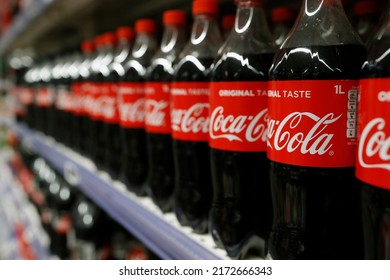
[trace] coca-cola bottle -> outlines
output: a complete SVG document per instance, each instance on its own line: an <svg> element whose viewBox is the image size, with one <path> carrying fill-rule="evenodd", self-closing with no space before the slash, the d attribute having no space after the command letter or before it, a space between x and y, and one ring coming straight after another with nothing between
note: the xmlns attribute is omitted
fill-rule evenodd
<svg viewBox="0 0 390 280"><path fill-rule="evenodd" d="M192 8L194 19L190 40L180 55L180 59L175 68L171 93L171 122L172 130L175 174L174 210L179 221L182 225L191 226L196 233L205 233L208 229L208 219L212 197L212 190L208 142L209 134L209 77L210 67L222 43L222 39L217 20L218 10L218 0L194 0Z"/></svg>
<svg viewBox="0 0 390 280"><path fill-rule="evenodd" d="M94 108L99 111L97 120L99 124L99 133L95 135L97 147L96 154L96 164L103 169L108 170L107 152L112 152L109 147L114 146L110 142L114 140L112 137L111 133L118 122L118 113L116 95L116 84L109 81L110 73L109 65L113 62L115 54L115 49L117 42L117 38L115 33L107 32L102 35L102 43L105 55L102 59L99 66L99 70L95 78L95 82L98 88L98 96L94 101ZM113 157L118 157L118 154L112 154Z"/></svg>
<svg viewBox="0 0 390 280"><path fill-rule="evenodd" d="M265 258L265 241L269 233L272 221L272 207L269 183L269 167L266 152L267 128L267 87L268 73L274 54L274 45L273 38L268 26L265 12L260 6L260 0L237 0L237 10L235 26L230 35L218 53L211 75L212 82L210 86L210 137L209 141L213 184L213 201L211 211L211 232L218 245L222 244L231 258L244 258L249 249Z"/></svg>
<svg viewBox="0 0 390 280"><path fill-rule="evenodd" d="M160 49L153 58L151 65L147 68L145 91L145 114L145 127L147 135L149 166L148 180L152 199L161 209L164 212L170 211L172 204L172 198L174 187L174 170L172 144L170 116L170 88L173 72L173 65L184 46L187 42L186 29L186 16L185 12L178 10L170 10L163 13L163 17L164 31L161 43Z"/></svg>
<svg viewBox="0 0 390 280"><path fill-rule="evenodd" d="M296 17L294 10L290 8L282 6L280 6L273 9L272 8L271 17L273 25L273 32L275 43L278 47L282 45L291 29L292 26Z"/></svg>
<svg viewBox="0 0 390 280"><path fill-rule="evenodd" d="M147 149L145 127L145 102L144 85L146 68L150 65L152 58L158 47L156 37L155 39L156 26L154 21L150 19L140 19L135 22L135 28L136 36L130 60L125 63L125 73L118 86L118 101L120 117L122 144L121 178L126 184L129 189L139 195L145 195L147 190L147 174L148 170Z"/></svg>
<svg viewBox="0 0 390 280"><path fill-rule="evenodd" d="M355 20L355 28L357 32L361 37L364 42L367 42L371 37L378 20L379 14L379 7L378 0L362 0L355 3L353 8L353 12Z"/></svg>
<svg viewBox="0 0 390 280"><path fill-rule="evenodd" d="M297 20L281 49L277 52L270 71L271 81L269 85L268 100L269 108L267 154L270 160L270 176L274 215L273 224L268 245L271 259L359 259L363 256L359 193L354 176L356 137L356 121L357 97L359 89L360 68L366 58L366 50L358 34L354 31L345 14L340 0L304 0Z"/></svg>
<svg viewBox="0 0 390 280"><path fill-rule="evenodd" d="M107 97L108 105L105 115L106 124L104 127L103 134L106 138L105 161L107 172L114 178L118 178L121 164L121 157L119 156L122 152L121 132L119 118L119 110L117 94L118 89L117 89L120 78L125 75L124 65L131 55L131 49L134 38L134 30L130 27L121 27L116 30L116 35L118 42L112 63L107 66L107 72L108 74L105 78L106 91L110 94Z"/></svg>
<svg viewBox="0 0 390 280"><path fill-rule="evenodd" d="M388 51L390 47L390 3L389 3L379 28L370 43L368 59L363 68L364 79L360 82L361 88L358 110L358 141L356 175L361 182L362 192L362 205L365 245L365 259L390 259L390 236L387 230L390 226L390 159L389 154L390 136L390 130L389 126L390 118L390 56Z"/></svg>
<svg viewBox="0 0 390 280"><path fill-rule="evenodd" d="M107 220L107 216L98 206L85 196L80 194L73 206L72 213L72 219L74 230L75 255L72 258L84 260L95 260L99 258L99 251L109 242L110 226Z"/></svg>
<svg viewBox="0 0 390 280"><path fill-rule="evenodd" d="M78 96L79 104L79 134L75 136L78 139L75 139L76 145L78 145L81 153L86 155L88 150L87 148L88 144L87 142L89 129L90 125L90 119L88 114L87 105L88 92L90 84L89 82L91 75L91 65L95 55L95 46L93 41L89 40L86 40L81 43L81 49L84 57L80 65L79 70L79 80L78 78L79 86Z"/></svg>

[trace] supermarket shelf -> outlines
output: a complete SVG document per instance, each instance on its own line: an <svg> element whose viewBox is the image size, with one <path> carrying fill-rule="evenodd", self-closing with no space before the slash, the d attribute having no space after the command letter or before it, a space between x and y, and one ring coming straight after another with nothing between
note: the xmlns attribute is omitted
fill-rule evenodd
<svg viewBox="0 0 390 280"><path fill-rule="evenodd" d="M210 235L199 235L192 233L191 228L181 227L172 213L164 214L154 205L150 198L140 198L129 192L122 183L111 180L108 174L97 170L92 162L42 134L32 131L25 126L14 124L14 129L23 141L43 157L68 180L71 184L76 185L87 195L149 248L163 259L227 259L226 253L220 249L216 249Z"/></svg>
<svg viewBox="0 0 390 280"><path fill-rule="evenodd" d="M49 239L41 226L39 215L37 211L29 201L20 184L14 176L7 163L7 152L3 149L0 155L0 168L1 172L0 181L0 194L2 198L2 202L0 205L0 219L2 222L0 232L0 259L24 259L29 258L45 260L51 258L49 250Z"/></svg>

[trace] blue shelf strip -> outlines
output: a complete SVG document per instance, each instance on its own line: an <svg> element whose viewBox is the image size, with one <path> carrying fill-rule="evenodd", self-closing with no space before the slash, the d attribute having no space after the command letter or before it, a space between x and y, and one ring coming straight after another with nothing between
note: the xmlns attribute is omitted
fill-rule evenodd
<svg viewBox="0 0 390 280"><path fill-rule="evenodd" d="M202 239L212 239L209 235L200 238L194 238L192 233L188 233L176 226L162 214L147 208L141 201L149 198L139 198L126 190L115 186L113 181L107 180L96 170L76 159L59 148L61 146L43 135L32 131L24 125L14 125L15 131L38 153L67 178L67 170L71 169L73 174L77 176L77 184L80 189L149 248L163 259L222 259L226 258L222 249L216 249L208 242L202 243Z"/></svg>
<svg viewBox="0 0 390 280"><path fill-rule="evenodd" d="M0 37L0 55L4 54L8 47L21 35L23 31L27 30L28 28L33 22L36 18L45 12L45 10L56 0L36 0L30 7L20 13L15 19L13 23L5 34Z"/></svg>

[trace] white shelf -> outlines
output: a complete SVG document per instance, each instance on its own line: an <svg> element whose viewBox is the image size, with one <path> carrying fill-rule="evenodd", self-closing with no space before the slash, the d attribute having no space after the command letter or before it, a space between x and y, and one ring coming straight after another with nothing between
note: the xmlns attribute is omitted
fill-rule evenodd
<svg viewBox="0 0 390 280"><path fill-rule="evenodd" d="M34 132L23 125L13 125L15 132L31 147L44 158L56 169L63 174L69 183L75 185L128 230L148 247L163 259L228 259L224 250L216 249L211 235L200 235L193 233L190 228L180 226L173 213L163 214L157 206L147 197L140 198L129 192L123 184L110 178L108 174L97 170L92 162L42 134Z"/></svg>

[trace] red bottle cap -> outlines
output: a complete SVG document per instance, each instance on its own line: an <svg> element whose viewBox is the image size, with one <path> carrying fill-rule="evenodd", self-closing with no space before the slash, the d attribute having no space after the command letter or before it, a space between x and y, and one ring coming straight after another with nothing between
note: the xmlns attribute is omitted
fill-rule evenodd
<svg viewBox="0 0 390 280"><path fill-rule="evenodd" d="M127 39L129 41L133 41L135 34L133 28L129 27L126 27L122 26L124 27L119 27L116 32L118 39Z"/></svg>
<svg viewBox="0 0 390 280"><path fill-rule="evenodd" d="M378 13L379 9L378 3L377 1L369 0L363 0L365 1L360 1L355 3L354 8L354 14L358 16L373 14Z"/></svg>
<svg viewBox="0 0 390 280"><path fill-rule="evenodd" d="M296 16L294 11L293 10L286 7L277 7L273 9L271 13L272 19L273 23L286 21L288 22L291 21L294 21Z"/></svg>
<svg viewBox="0 0 390 280"><path fill-rule="evenodd" d="M95 49L95 45L93 41L86 40L81 43L81 48L82 52L90 52L94 50Z"/></svg>
<svg viewBox="0 0 390 280"><path fill-rule="evenodd" d="M115 45L117 42L117 38L115 34L116 33L109 32L102 34L102 43L106 45L108 44L113 45Z"/></svg>
<svg viewBox="0 0 390 280"><path fill-rule="evenodd" d="M156 24L154 20L150 19L140 19L135 22L135 32L138 33L155 33L156 29Z"/></svg>
<svg viewBox="0 0 390 280"><path fill-rule="evenodd" d="M102 46L103 42L103 35L97 35L94 40L94 43L96 47L97 48L101 46Z"/></svg>
<svg viewBox="0 0 390 280"><path fill-rule="evenodd" d="M224 29L224 30L233 28L235 21L235 15L225 15L224 17L223 15L221 26L222 24L222 29Z"/></svg>
<svg viewBox="0 0 390 280"><path fill-rule="evenodd" d="M219 6L218 0L194 0L193 3L192 7L192 11L193 15L206 14L216 15L218 14Z"/></svg>
<svg viewBox="0 0 390 280"><path fill-rule="evenodd" d="M182 26L186 24L186 14L184 11L180 10L167 10L169 11L165 11L163 15L163 24L166 25L177 25Z"/></svg>

